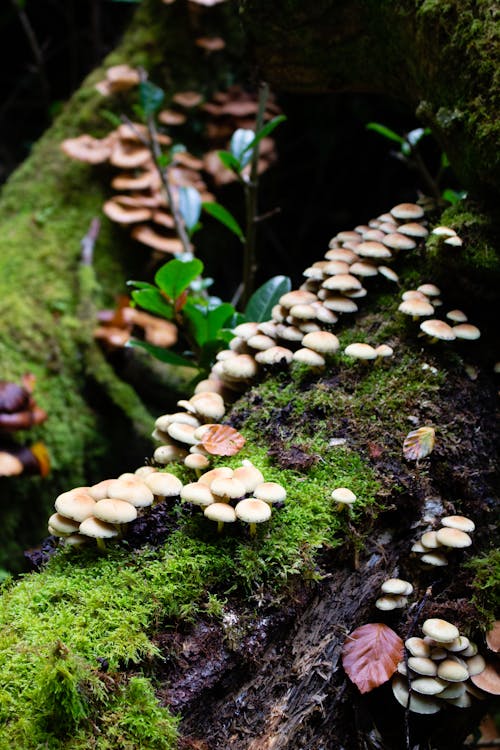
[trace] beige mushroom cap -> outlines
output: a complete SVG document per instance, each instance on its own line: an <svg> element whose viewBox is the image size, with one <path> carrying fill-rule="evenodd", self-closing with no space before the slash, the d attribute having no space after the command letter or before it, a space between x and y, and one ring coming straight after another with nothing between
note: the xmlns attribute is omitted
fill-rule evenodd
<svg viewBox="0 0 500 750"><path fill-rule="evenodd" d="M259 485L264 482L264 477L261 471L248 461L244 461L242 466L239 467L234 470L233 477L243 484L247 493L252 492Z"/></svg>
<svg viewBox="0 0 500 750"><path fill-rule="evenodd" d="M341 295L330 294L324 298L323 303L324 307L334 312L351 313L358 311L358 306L353 300Z"/></svg>
<svg viewBox="0 0 500 750"><path fill-rule="evenodd" d="M439 543L444 546L454 548L464 548L469 546L473 543L471 537L465 532L455 528L445 527L438 530L436 534Z"/></svg>
<svg viewBox="0 0 500 750"><path fill-rule="evenodd" d="M422 638L414 636L409 638L405 641L405 646L411 655L415 657L423 657L428 658L430 655L430 648L429 644L425 642Z"/></svg>
<svg viewBox="0 0 500 750"><path fill-rule="evenodd" d="M457 325L453 326L452 330L456 338L467 340L476 340L480 338L481 333L478 327L468 323L460 323Z"/></svg>
<svg viewBox="0 0 500 750"><path fill-rule="evenodd" d="M302 346L311 349L320 354L332 354L336 352L340 345L339 339L332 333L325 331L318 331L314 332L308 333L301 339Z"/></svg>
<svg viewBox="0 0 500 750"><path fill-rule="evenodd" d="M416 289L427 297L439 297L442 291L435 285L431 283L424 283Z"/></svg>
<svg viewBox="0 0 500 750"><path fill-rule="evenodd" d="M416 242L409 236L402 234L398 232L394 232L386 235L382 241L385 246L392 249L397 250L410 250L416 248Z"/></svg>
<svg viewBox="0 0 500 750"><path fill-rule="evenodd" d="M271 504L284 501L287 495L286 489L278 483L274 482L262 482L255 487L254 492L254 497L268 504Z"/></svg>
<svg viewBox="0 0 500 750"><path fill-rule="evenodd" d="M354 343L347 346L344 351L345 355L355 358L355 359L368 360L376 359L377 355L376 350L371 346L367 344L363 343Z"/></svg>
<svg viewBox="0 0 500 750"><path fill-rule="evenodd" d="M166 472L156 472L145 478L145 482L154 495L162 497L172 497L179 496L183 486L181 481L177 477L170 473Z"/></svg>
<svg viewBox="0 0 500 750"><path fill-rule="evenodd" d="M360 243L356 248L356 253L362 257L382 260L383 259L390 259L392 255L391 251L386 245L379 241L368 240Z"/></svg>
<svg viewBox="0 0 500 750"><path fill-rule="evenodd" d="M206 392L204 393L195 394L189 401L194 408L197 416L204 420L215 421L221 420L225 413L225 406L223 398L220 394L213 392Z"/></svg>
<svg viewBox="0 0 500 750"><path fill-rule="evenodd" d="M424 657L416 657L412 656L408 658L408 665L411 670L416 673L423 676L436 676L438 673L438 668L436 664L432 659Z"/></svg>
<svg viewBox="0 0 500 750"><path fill-rule="evenodd" d="M222 466L213 469L203 474L199 479L199 483L205 484L209 488L214 480L219 479L226 478L232 478L234 471L229 467Z"/></svg>
<svg viewBox="0 0 500 750"><path fill-rule="evenodd" d="M390 611L399 608L403 608L407 603L407 598L404 596L395 596L387 595L378 598L375 603L376 608L385 611Z"/></svg>
<svg viewBox="0 0 500 750"><path fill-rule="evenodd" d="M79 527L79 522L68 518L58 513L53 513L48 520L49 531L55 535L60 536L68 536L73 533L78 531Z"/></svg>
<svg viewBox="0 0 500 750"><path fill-rule="evenodd" d="M211 520L221 523L230 523L235 522L237 517L234 508L227 503L215 502L205 507L204 511L204 515Z"/></svg>
<svg viewBox="0 0 500 750"><path fill-rule="evenodd" d="M459 636L458 628L454 625L440 618L429 618L423 624L422 629L424 634L437 641L444 643L452 642L454 640Z"/></svg>
<svg viewBox="0 0 500 750"><path fill-rule="evenodd" d="M448 561L445 556L441 553L435 552L427 552L420 558L422 563L432 566L437 567L448 566Z"/></svg>
<svg viewBox="0 0 500 750"><path fill-rule="evenodd" d="M356 290L361 289L361 283L357 277L347 273L345 274L339 274L329 277L323 282L322 286L324 289L343 292L350 290Z"/></svg>
<svg viewBox="0 0 500 750"><path fill-rule="evenodd" d="M103 499L108 497L108 492L109 486L113 479L106 479L99 482L92 486L87 489L88 494L96 501Z"/></svg>
<svg viewBox="0 0 500 750"><path fill-rule="evenodd" d="M384 581L381 586L381 589L383 593L394 595L402 595L406 596L410 595L413 591L413 587L411 583L402 579L396 578L391 578Z"/></svg>
<svg viewBox="0 0 500 750"><path fill-rule="evenodd" d="M298 362L305 365L309 367L324 367L326 363L325 359L320 354L313 350L305 347L297 350L293 353L293 361Z"/></svg>
<svg viewBox="0 0 500 750"><path fill-rule="evenodd" d="M187 424L196 427L200 426L200 421L193 414L186 412L177 412L175 413L170 413L162 415L155 420L155 427L163 432L167 432L169 426L174 423Z"/></svg>
<svg viewBox="0 0 500 750"><path fill-rule="evenodd" d="M130 478L113 480L108 487L108 498L122 500L136 507L149 507L153 502L153 493L145 481L158 473L155 472L148 475L143 479L134 475Z"/></svg>
<svg viewBox="0 0 500 750"><path fill-rule="evenodd" d="M169 463L184 460L187 455L187 451L175 445L162 445L155 449L153 456L155 462L162 465L165 465Z"/></svg>
<svg viewBox="0 0 500 750"><path fill-rule="evenodd" d="M397 228L397 232L415 238L425 238L428 234L428 230L422 224L415 222L410 222L401 225Z"/></svg>
<svg viewBox="0 0 500 750"><path fill-rule="evenodd" d="M429 677L420 677L412 681L412 690L423 695L438 695L446 686L444 679Z"/></svg>
<svg viewBox="0 0 500 750"><path fill-rule="evenodd" d="M473 684L474 685L487 693L495 695L500 695L500 670L497 662L490 661L488 660L484 669L480 674L475 675L471 675L470 679Z"/></svg>
<svg viewBox="0 0 500 750"><path fill-rule="evenodd" d="M168 237L155 231L149 224L138 224L131 230L131 235L134 239L143 244L156 250L169 254L177 254L182 253L183 249L182 243L179 239L172 237Z"/></svg>
<svg viewBox="0 0 500 750"><path fill-rule="evenodd" d="M223 498L228 500L240 498L245 496L246 492L244 484L233 476L229 478L216 478L211 482L210 487L211 492L219 498Z"/></svg>
<svg viewBox="0 0 500 750"><path fill-rule="evenodd" d="M471 532L475 530L475 523L470 519L466 517L458 515L454 515L441 518L441 523L442 525L450 528L454 528L464 532Z"/></svg>
<svg viewBox="0 0 500 750"><path fill-rule="evenodd" d="M172 422L167 428L167 433L172 439L187 445L195 445L198 441L194 435L196 427L192 425L178 422Z"/></svg>
<svg viewBox="0 0 500 750"><path fill-rule="evenodd" d="M331 498L337 503L344 505L352 505L356 501L357 497L350 489L344 487L340 487L333 490L331 494Z"/></svg>
<svg viewBox="0 0 500 750"><path fill-rule="evenodd" d="M205 455L198 453L191 453L185 457L184 461L184 465L188 468L195 470L202 470L207 469L210 465L210 460Z"/></svg>
<svg viewBox="0 0 500 750"><path fill-rule="evenodd" d="M450 320L456 323L463 323L467 322L467 315L462 311L458 309L453 309L446 313L446 317Z"/></svg>
<svg viewBox="0 0 500 750"><path fill-rule="evenodd" d="M411 220L411 221L420 219L424 217L424 210L419 205L412 203L402 203L395 206L390 210L390 214L399 221L403 220Z"/></svg>
<svg viewBox="0 0 500 750"><path fill-rule="evenodd" d="M428 316L434 314L434 309L428 300L426 300L419 298L408 298L402 301L398 308L399 311L405 314L417 317L422 316Z"/></svg>
<svg viewBox="0 0 500 750"><path fill-rule="evenodd" d="M236 505L235 510L236 516L242 521L253 524L267 521L271 516L271 509L269 505L262 500L255 498L248 498L243 500L242 500Z"/></svg>
<svg viewBox="0 0 500 750"><path fill-rule="evenodd" d="M132 504L124 500L107 498L98 501L94 510L94 517L103 521L113 524L118 524L129 523L137 518L137 510Z"/></svg>
<svg viewBox="0 0 500 750"><path fill-rule="evenodd" d="M235 380L240 380L242 381L250 379L256 376L258 371L258 367L256 361L252 356L246 354L242 354L222 362L222 371L223 375Z"/></svg>
<svg viewBox="0 0 500 750"><path fill-rule="evenodd" d="M80 161L92 164L102 163L108 160L111 154L111 139L98 139L86 134L77 137L64 140L61 144L61 150L69 157Z"/></svg>
<svg viewBox="0 0 500 750"><path fill-rule="evenodd" d="M394 351L392 347L386 344L379 344L375 349L376 354L378 359L380 357L384 358L393 357Z"/></svg>
<svg viewBox="0 0 500 750"><path fill-rule="evenodd" d="M182 500L205 508L215 502L215 498L208 486L199 482L194 483L190 483L182 487L180 496Z"/></svg>
<svg viewBox="0 0 500 750"><path fill-rule="evenodd" d="M390 268L386 266L378 266L378 270L379 274L383 275L387 279L396 283L399 282L399 277L397 273Z"/></svg>
<svg viewBox="0 0 500 750"><path fill-rule="evenodd" d="M96 502L87 491L87 488L75 488L59 495L56 499L55 504L55 508L58 513L65 517L76 521L81 522L92 515L96 504Z"/></svg>
<svg viewBox="0 0 500 750"><path fill-rule="evenodd" d="M406 679L399 676L395 676L391 684L393 693L396 699L404 708L408 707L410 711L420 714L433 714L439 712L441 706L438 701L424 695L412 692L410 696Z"/></svg>
<svg viewBox="0 0 500 750"><path fill-rule="evenodd" d="M446 341L453 340L456 338L453 328L443 321L435 319L431 319L422 322L420 325L420 329L425 333L431 337Z"/></svg>
<svg viewBox="0 0 500 750"><path fill-rule="evenodd" d="M266 365L268 366L284 364L290 364L293 358L293 353L290 349L280 346L274 346L264 351L260 351L255 355L255 359L258 364Z"/></svg>
<svg viewBox="0 0 500 750"><path fill-rule="evenodd" d="M103 521L93 516L90 516L80 523L79 533L85 536L100 539L111 538L118 535L118 531L114 525Z"/></svg>
<svg viewBox="0 0 500 750"><path fill-rule="evenodd" d="M469 676L478 675L482 673L486 667L486 661L482 655L477 654L472 657L466 660L466 666Z"/></svg>
<svg viewBox="0 0 500 750"><path fill-rule="evenodd" d="M460 682L468 679L469 675L467 668L463 666L458 662L452 659L446 659L439 663L437 671L438 676L442 679L444 679L450 682Z"/></svg>
<svg viewBox="0 0 500 750"><path fill-rule="evenodd" d="M303 290L294 290L286 293L280 297L279 302L280 305L288 309L298 304L310 304L318 299L314 293Z"/></svg>
<svg viewBox="0 0 500 750"><path fill-rule="evenodd" d="M248 339L247 344L248 346L257 351L264 351L276 345L276 340L271 337L261 333L258 333Z"/></svg>

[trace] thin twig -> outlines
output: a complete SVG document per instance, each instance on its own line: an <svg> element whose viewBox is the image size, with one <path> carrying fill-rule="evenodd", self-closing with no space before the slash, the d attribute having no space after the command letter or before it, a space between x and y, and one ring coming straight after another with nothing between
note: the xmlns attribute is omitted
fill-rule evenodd
<svg viewBox="0 0 500 750"><path fill-rule="evenodd" d="M95 243L97 240L100 230L101 224L99 218L93 218L88 231L81 241L81 264L85 266L91 266L93 262L93 254Z"/></svg>
<svg viewBox="0 0 500 750"><path fill-rule="evenodd" d="M242 307L246 305L253 290L256 267L255 257L256 237L256 221L258 189L258 163L260 147L260 142L255 145L252 155L249 180L245 184L246 222L246 236L244 250L243 273L243 291L241 299ZM259 91L259 102L255 130L256 135L262 129L269 91L268 83L262 82Z"/></svg>

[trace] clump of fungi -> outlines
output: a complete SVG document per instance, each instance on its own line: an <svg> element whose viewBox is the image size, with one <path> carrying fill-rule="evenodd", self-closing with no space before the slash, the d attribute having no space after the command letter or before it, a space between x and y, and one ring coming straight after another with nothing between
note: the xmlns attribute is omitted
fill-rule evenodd
<svg viewBox="0 0 500 750"><path fill-rule="evenodd" d="M471 519L458 515L454 515L441 518L442 526L437 531L431 530L424 533L417 542L413 544L411 551L421 555L420 561L430 567L439 567L448 565L447 554L454 549L464 549L472 544L470 533L474 531L475 525Z"/></svg>
<svg viewBox="0 0 500 750"><path fill-rule="evenodd" d="M22 380L22 385L7 381L0 381L0 477L15 476L22 474L38 474L45 477L50 469L50 460L46 449L43 443L38 442L30 447L17 444L11 437L13 433L29 429L42 423L47 419L47 413L37 405L32 394L35 381L34 375L26 374Z"/></svg>
<svg viewBox="0 0 500 750"><path fill-rule="evenodd" d="M477 645L461 634L455 625L439 618L426 619L422 627L423 637L410 637L405 641L406 658L398 664L397 672L392 681L392 690L397 701L404 707L415 713L426 714L436 713L447 704L466 709L472 705L471 696L484 697L477 685L486 666L485 659L479 654Z"/></svg>
<svg viewBox="0 0 500 750"><path fill-rule="evenodd" d="M381 586L382 596L376 600L375 605L379 610L388 611L405 607L408 601L408 597L413 591L413 587L411 583L405 580L397 578L391 578L384 581Z"/></svg>

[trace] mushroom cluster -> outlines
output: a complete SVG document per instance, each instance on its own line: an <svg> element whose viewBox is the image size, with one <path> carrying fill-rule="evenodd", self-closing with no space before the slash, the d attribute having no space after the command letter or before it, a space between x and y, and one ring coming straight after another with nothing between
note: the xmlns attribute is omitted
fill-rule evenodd
<svg viewBox="0 0 500 750"><path fill-rule="evenodd" d="M30 448L16 443L10 436L20 430L25 430L42 423L47 419L47 413L36 404L32 394L36 378L30 374L25 374L22 379L22 385L7 381L0 381L0 457L0 477L10 477L22 474L39 474L45 477L50 471L50 460L46 449L43 443L37 442Z"/></svg>
<svg viewBox="0 0 500 750"><path fill-rule="evenodd" d="M125 525L136 519L142 510L167 497L179 497L182 489L182 482L172 474L157 471L152 467L141 467L134 473L126 473L115 479L104 480L92 486L78 487L62 493L55 499L55 513L50 516L48 523L49 533L64 539L64 544L76 546L83 544L90 538L95 538L99 549L105 549L105 539L123 536Z"/></svg>
<svg viewBox="0 0 500 750"><path fill-rule="evenodd" d="M161 415L155 422L155 427L152 437L163 444L154 451L154 460L162 465L177 461L183 461L186 466L198 472L209 467L209 454L201 445L203 434L207 426L218 424L225 414L225 405L224 400L220 394L215 392L198 390L189 400L182 399L177 403L184 411Z"/></svg>
<svg viewBox="0 0 500 750"><path fill-rule="evenodd" d="M485 670L486 662L478 652L477 646L466 637L460 634L456 626L442 619L432 618L425 621L422 627L423 637L411 637L405 641L406 660L400 662L397 668L398 674L392 679L392 689L397 701L403 706L413 712L423 714L431 714L436 713L447 704L467 709L471 704L471 695L479 694L473 680Z"/></svg>
<svg viewBox="0 0 500 750"><path fill-rule="evenodd" d="M472 544L470 533L474 531L475 525L471 519L458 515L454 515L441 518L441 528L425 532L418 541L413 544L411 551L421 555L420 559L425 565L439 567L448 565L448 560L446 554L455 549L464 549Z"/></svg>
<svg viewBox="0 0 500 750"><path fill-rule="evenodd" d="M218 533L222 532L225 523L232 523L238 520L249 524L250 537L255 536L257 524L269 520L272 512L272 505L284 502L287 490L278 483L265 481L261 471L248 460L244 460L240 466L234 470L226 466L220 466L201 475L197 482L188 484L182 488L181 497L182 501L202 507L205 517L218 523Z"/></svg>
<svg viewBox="0 0 500 750"><path fill-rule="evenodd" d="M102 343L111 350L119 349L127 345L132 336L142 338L153 345L168 348L176 344L178 336L177 326L170 321L149 314L136 308L129 306L129 298L120 298L116 311L110 309L99 311L98 316L99 324L94 331L94 338Z"/></svg>
<svg viewBox="0 0 500 750"><path fill-rule="evenodd" d="M376 600L375 605L379 610L386 611L390 611L396 609L405 607L408 601L408 597L413 591L413 587L411 583L405 580L397 578L391 578L384 581L381 586L382 596Z"/></svg>
<svg viewBox="0 0 500 750"><path fill-rule="evenodd" d="M439 340L446 341L452 341L456 339L475 340L480 337L480 331L478 327L469 323L466 315L462 310L456 309L448 311L445 315L450 323L438 318L430 317L435 315L436 308L442 306L443 302L440 298L441 291L434 283L424 283L414 290L407 290L402 295L402 301L398 307L399 311L412 317L415 321L421 318L428 318L420 323L420 329L434 342Z"/></svg>
<svg viewBox="0 0 500 750"><path fill-rule="evenodd" d="M442 238L443 244L453 247L461 247L463 244L463 240L457 235L456 231L449 227L445 226L438 226L432 229L431 234L440 238Z"/></svg>

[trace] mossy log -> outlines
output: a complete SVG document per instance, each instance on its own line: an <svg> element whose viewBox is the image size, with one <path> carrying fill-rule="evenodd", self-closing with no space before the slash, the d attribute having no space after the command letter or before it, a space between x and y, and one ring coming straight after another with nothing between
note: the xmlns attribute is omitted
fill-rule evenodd
<svg viewBox="0 0 500 750"><path fill-rule="evenodd" d="M493 206L497 205L500 191L500 105L499 88L500 37L497 7L489 0L474 1L404 0L398 2L373 0L322 0L311 5L307 0L280 0L270 3L265 0L241 0L241 16L264 74L275 88L304 92L355 91L385 94L407 104L432 131L449 158L463 187Z"/></svg>
<svg viewBox="0 0 500 750"><path fill-rule="evenodd" d="M212 90L227 68L225 56L220 66L206 63L203 51L193 45L193 29L205 29L203 19L189 12L187 5L159 9L154 2L143 2L120 46L85 80L47 132L33 148L32 154L4 186L0 201L0 316L0 379L18 382L26 371L36 375L35 398L48 414L48 420L41 426L15 438L29 445L41 439L48 448L52 469L49 478L0 478L3 499L0 520L10 539L0 549L0 568L18 569L22 562L21 551L40 538L55 497L62 491L117 471L127 455L139 461L150 453L152 416L135 390L116 374L92 339L97 309L114 306L115 296L124 293L126 280L138 276L149 263L148 251L128 242L124 231L116 228L102 215L101 206L109 195L109 176L105 170L72 161L59 150L62 140L86 133L101 137L111 129L104 112L114 110L117 116L133 102L128 98L105 99L93 87L109 66L124 62L143 66L171 93L196 86ZM148 402L147 386L156 405L179 385L179 376L162 369L155 379L149 363L139 375ZM103 218L91 268L80 265L81 242L94 216ZM232 35L240 38L237 24L231 20ZM217 16L222 27L227 14L223 10Z"/></svg>

